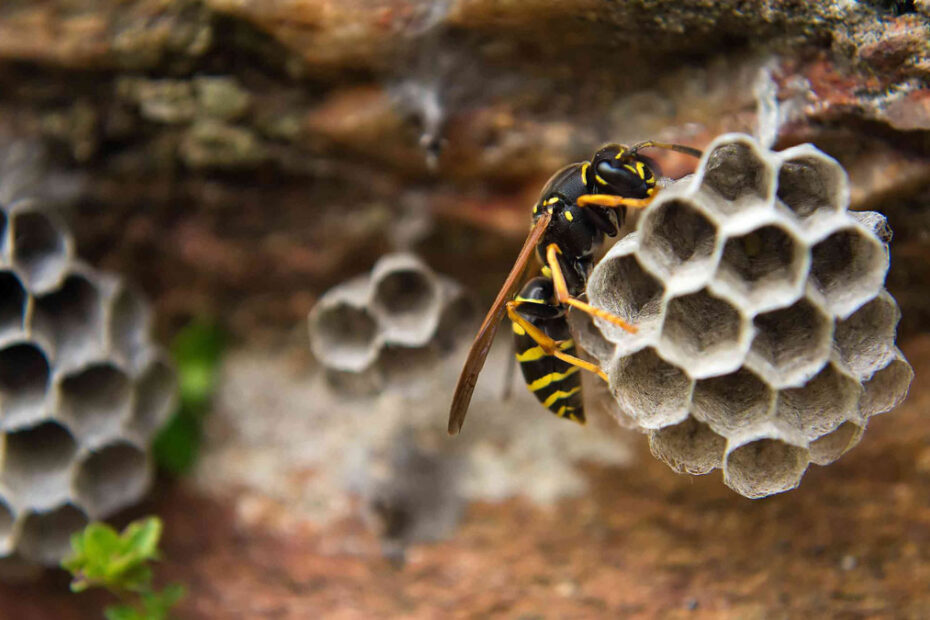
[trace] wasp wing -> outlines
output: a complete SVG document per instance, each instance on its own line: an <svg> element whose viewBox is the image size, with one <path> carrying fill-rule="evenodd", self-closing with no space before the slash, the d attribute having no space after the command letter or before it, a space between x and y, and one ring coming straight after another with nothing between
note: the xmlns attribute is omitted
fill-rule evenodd
<svg viewBox="0 0 930 620"><path fill-rule="evenodd" d="M506 302L512 297L527 263L535 248L545 232L551 219L551 214L545 212L536 222L528 235L512 269L484 320L472 345L461 373L453 396L448 425L448 434L455 435L461 430L478 377L483 367L500 322L504 314Z"/></svg>

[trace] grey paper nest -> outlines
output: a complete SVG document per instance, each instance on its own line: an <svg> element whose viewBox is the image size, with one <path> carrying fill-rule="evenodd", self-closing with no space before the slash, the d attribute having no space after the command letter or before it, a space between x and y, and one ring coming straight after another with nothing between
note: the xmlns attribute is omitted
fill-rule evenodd
<svg viewBox="0 0 930 620"><path fill-rule="evenodd" d="M456 282L435 273L412 254L396 253L381 257L370 273L346 282L327 291L310 313L309 324L312 352L326 368L333 383L352 392L374 392L387 387L406 387L417 383L435 364L442 355L452 349L462 335L470 336L471 321L474 317L474 306Z"/></svg>
<svg viewBox="0 0 930 620"><path fill-rule="evenodd" d="M151 480L150 439L172 411L175 395L175 374L166 356L149 339L149 312L143 300L116 278L90 268L74 258L72 240L56 217L23 199L0 205L0 563L7 566L57 564L69 547L69 536L90 520L103 518L137 501L148 490Z"/></svg>
<svg viewBox="0 0 930 620"><path fill-rule="evenodd" d="M588 288L591 302L638 325L635 336L598 320L599 330L581 330L579 340L601 362L620 410L649 435L652 452L675 470L699 475L722 467L725 484L746 497L761 497L796 487L810 462L823 465L833 462L859 441L871 416L893 409L904 397L914 373L894 342L899 308L884 288L890 236L884 217L875 212L848 212L848 176L836 161L808 144L778 152L766 151L747 135L722 135L708 148L695 174L664 189L638 222L637 230L619 241L593 271Z"/></svg>

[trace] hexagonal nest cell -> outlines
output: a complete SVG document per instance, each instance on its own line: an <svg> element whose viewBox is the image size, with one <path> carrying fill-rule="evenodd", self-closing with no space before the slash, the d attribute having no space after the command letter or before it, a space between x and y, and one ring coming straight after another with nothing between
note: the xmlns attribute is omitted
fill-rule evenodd
<svg viewBox="0 0 930 620"><path fill-rule="evenodd" d="M109 364L96 364L80 372L64 377L60 384L60 416L85 445L93 447L118 436L130 416L132 385L129 377L118 368Z"/></svg>
<svg viewBox="0 0 930 620"><path fill-rule="evenodd" d="M676 423L686 417L691 396L692 381L681 369L665 361L650 347L626 358L623 364L615 366L609 374L609 380L612 390L621 409L635 420L644 428L659 428Z"/></svg>
<svg viewBox="0 0 930 620"><path fill-rule="evenodd" d="M769 383L777 388L800 385L814 375L829 358L832 347L832 321L816 306L808 300L803 298L789 307L757 315L754 319L756 334L752 343L749 363L766 376Z"/></svg>
<svg viewBox="0 0 930 620"><path fill-rule="evenodd" d="M89 520L86 514L76 506L68 504L45 512L32 512L24 518L19 543L19 549L24 559L46 566L56 566L70 549L70 534L81 530L88 524Z"/></svg>
<svg viewBox="0 0 930 620"><path fill-rule="evenodd" d="M14 212L12 221L13 231L13 266L29 285L31 290L38 292L49 290L57 284L69 259L69 244L67 238L57 225L53 223L47 215L36 211Z"/></svg>
<svg viewBox="0 0 930 620"><path fill-rule="evenodd" d="M144 360L149 349L148 345L149 323L149 312L146 304L140 296L132 291L124 288L117 293L110 303L108 309L108 332L111 345L129 367L134 367Z"/></svg>
<svg viewBox="0 0 930 620"><path fill-rule="evenodd" d="M741 297L747 305L756 311L765 310L789 303L795 298L804 278L806 267L802 250L791 234L779 226L768 225L738 237L731 238L726 241L716 277L732 294Z"/></svg>
<svg viewBox="0 0 930 620"><path fill-rule="evenodd" d="M703 162L703 170L702 186L711 189L725 199L724 204L729 206L724 210L729 214L735 214L745 206L741 203L765 201L771 190L771 175L770 168L757 152L757 148L751 140L736 140L721 143L711 150Z"/></svg>
<svg viewBox="0 0 930 620"><path fill-rule="evenodd" d="M36 331L48 335L55 348L55 358L62 367L75 368L90 359L98 357L103 349L104 342L103 323L104 314L101 297L98 288L84 275L73 274L67 276L59 289L36 299L33 324Z"/></svg>
<svg viewBox="0 0 930 620"><path fill-rule="evenodd" d="M369 306L373 314L379 317L385 340L404 346L423 346L430 341L435 332L441 310L441 281L416 257L406 254L390 254L381 258L372 270Z"/></svg>
<svg viewBox="0 0 930 620"><path fill-rule="evenodd" d="M661 352L677 363L692 370L692 376L701 377L733 369L732 361L736 359L737 365L740 359L744 328L741 314L727 302L712 295L706 289L693 294L674 298L669 301L661 336Z"/></svg>
<svg viewBox="0 0 930 620"><path fill-rule="evenodd" d="M721 466L726 446L726 440L712 430L705 424L689 416L684 421L649 432L649 445L653 455L667 464L675 471L695 475L703 475Z"/></svg>
<svg viewBox="0 0 930 620"><path fill-rule="evenodd" d="M88 512L101 519L139 498L149 487L147 444L172 411L175 387L174 371L161 350L150 340L148 310L143 300L126 289L114 276L103 274L73 259L73 241L62 224L39 204L22 197L11 205L0 204L0 221L10 227L2 250L10 265L0 271L0 521L0 564L23 568L38 564L55 565L69 548L69 536L88 522Z"/></svg>
<svg viewBox="0 0 930 620"><path fill-rule="evenodd" d="M78 449L77 442L67 429L55 422L46 422L37 426L6 434L0 479L0 485L11 495L7 498L19 506L46 509L67 499L70 492L70 474L73 459Z"/></svg>
<svg viewBox="0 0 930 620"><path fill-rule="evenodd" d="M887 293L878 296L858 309L846 319L837 322L835 337L837 350L842 360L855 376L862 380L868 378L877 370L887 365L895 355L895 333L900 314L897 305Z"/></svg>
<svg viewBox="0 0 930 620"><path fill-rule="evenodd" d="M76 493L91 516L110 514L135 502L144 494L149 484L150 470L146 454L132 444L121 442L108 445L89 455L78 467L75 482Z"/></svg>
<svg viewBox="0 0 930 620"><path fill-rule="evenodd" d="M607 257L602 262L603 266L598 280L589 282L588 289L599 288L612 306L618 310L617 315L636 327L639 332L658 329L661 325L664 288L659 280L643 268L634 254L615 257ZM612 333L613 337L619 340L627 337L628 332L610 323L602 322L601 329Z"/></svg>
<svg viewBox="0 0 930 620"><path fill-rule="evenodd" d="M836 427L855 411L862 388L854 379L840 372L833 364L829 364L802 387L785 389L779 393L775 416L777 420L783 423L794 432L811 440L816 438Z"/></svg>
<svg viewBox="0 0 930 620"><path fill-rule="evenodd" d="M874 373L863 385L864 391L859 405L861 417L866 418L890 411L899 405L907 395L908 388L914 376L913 370L903 356L900 351L896 350L896 357L888 365Z"/></svg>
<svg viewBox="0 0 930 620"><path fill-rule="evenodd" d="M28 342L17 343L0 350L0 428L11 429L30 424L42 418L46 412L46 395L49 383L50 373L49 363L42 351L35 344Z"/></svg>
<svg viewBox="0 0 930 620"><path fill-rule="evenodd" d="M335 303L329 306L321 306L317 312L313 328L315 349L318 357L327 365L337 369L351 371L363 368L375 360L379 346L377 320L364 308L358 308L346 303Z"/></svg>
<svg viewBox="0 0 930 620"><path fill-rule="evenodd" d="M734 373L698 381L695 386L692 405L693 415L716 431L725 434L764 422L771 415L774 405L774 392L761 379L744 367Z"/></svg>
<svg viewBox="0 0 930 620"><path fill-rule="evenodd" d="M18 277L14 273L7 271L0 271L0 339L20 333L23 327L27 296L24 288Z"/></svg>
<svg viewBox="0 0 930 620"><path fill-rule="evenodd" d="M653 453L677 471L701 474L723 466L725 483L746 497L759 497L796 487L809 463L828 464L859 442L869 416L893 409L904 397L914 373L895 345L898 306L883 288L891 233L881 213L848 212L848 179L836 162L808 144L781 153L764 150L748 136L728 134L714 140L693 177L669 183L639 220L637 231L620 240L593 269L587 290L591 304L613 314L631 318L638 312L646 327L634 337L596 322L602 342L590 334L581 334L580 343L594 342L617 404L649 435ZM651 323L662 323L659 331L648 329Z"/></svg>
<svg viewBox="0 0 930 620"><path fill-rule="evenodd" d="M641 256L645 257L653 270L671 279L673 274L684 274L692 271L705 270L714 259L714 253L716 246L716 230L712 222L704 215L698 211L692 203L681 200L674 200L652 207L643 217L640 229L641 239Z"/></svg>
<svg viewBox="0 0 930 620"><path fill-rule="evenodd" d="M428 310L434 299L434 292L432 284L422 273L411 269L389 273L376 283L373 303L382 308L384 312L395 320L402 321L417 321Z"/></svg>
<svg viewBox="0 0 930 620"><path fill-rule="evenodd" d="M811 281L824 296L832 312L842 319L877 293L883 283L888 267L887 255L879 241L857 228L850 227L834 232L811 249Z"/></svg>
<svg viewBox="0 0 930 620"><path fill-rule="evenodd" d="M138 436L144 441L150 440L158 429L166 422L175 408L177 399L177 382L174 370L167 362L160 360L153 360L147 368L143 371L134 385L133 410L129 427Z"/></svg>
<svg viewBox="0 0 930 620"><path fill-rule="evenodd" d="M792 211L799 220L805 221L815 216L840 213L845 209L848 202L848 192L845 172L835 160L812 148L805 146L786 151L786 159L778 169L777 190L776 194L779 200Z"/></svg>
<svg viewBox="0 0 930 620"><path fill-rule="evenodd" d="M434 273L414 255L400 253L383 256L369 274L350 279L325 293L308 316L312 352L324 366L330 386L350 395L369 394L391 386L408 389L424 371L463 342L457 335L470 332L470 324L476 317L473 304L455 282Z"/></svg>
<svg viewBox="0 0 930 620"><path fill-rule="evenodd" d="M864 432L864 428L854 423L847 421L841 424L835 429L823 435L812 442L809 447L812 462L819 465L827 465L833 462L858 443Z"/></svg>
<svg viewBox="0 0 930 620"><path fill-rule="evenodd" d="M778 439L762 438L740 446L733 450L727 455L724 467L724 480L725 484L742 495L751 498L759 498L797 488L810 460L807 449L786 443Z"/></svg>

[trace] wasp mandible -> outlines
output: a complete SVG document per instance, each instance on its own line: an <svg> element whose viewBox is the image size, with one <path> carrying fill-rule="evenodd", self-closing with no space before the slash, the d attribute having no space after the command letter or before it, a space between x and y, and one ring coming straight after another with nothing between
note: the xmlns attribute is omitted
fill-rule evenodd
<svg viewBox="0 0 930 620"><path fill-rule="evenodd" d="M625 218L627 208L644 208L652 201L658 189L654 162L639 152L647 148L669 149L699 158L702 151L682 145L662 143L649 140L630 147L614 144L599 149L590 161L573 163L556 172L545 185L534 208L531 228L515 263L478 331L458 381L451 406L448 428L450 434L457 434L462 427L478 376L484 364L499 324L505 312L511 321L517 350L516 356L529 389L545 407L560 417L584 423L580 370L592 372L606 381L607 377L599 367L576 356L574 342L569 331L567 313L571 307L635 333L636 328L621 318L592 306L581 299L598 250L606 237L616 236ZM513 296L529 258L534 252L542 265L541 275L528 281L517 295Z"/></svg>

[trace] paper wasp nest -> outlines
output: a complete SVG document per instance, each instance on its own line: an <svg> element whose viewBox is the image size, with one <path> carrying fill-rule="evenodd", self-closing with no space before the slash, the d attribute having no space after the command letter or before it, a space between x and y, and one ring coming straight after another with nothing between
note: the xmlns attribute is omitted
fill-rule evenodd
<svg viewBox="0 0 930 620"><path fill-rule="evenodd" d="M160 349L149 341L149 313L143 301L113 276L100 273L74 260L72 240L57 219L25 199L0 205L0 565L11 570L32 564L55 565L69 549L69 536L90 520L104 518L138 500L148 489L151 478L149 444L154 433L172 410L175 391L174 371Z"/></svg>
<svg viewBox="0 0 930 620"><path fill-rule="evenodd" d="M327 369L331 380L346 389L371 392L385 387L411 385L436 363L439 356L452 348L458 336L469 331L462 328L474 317L474 309L458 284L434 273L413 255L398 253L381 257L371 272L330 289L319 301L310 314L309 323L312 352Z"/></svg>
<svg viewBox="0 0 930 620"><path fill-rule="evenodd" d="M593 271L587 291L593 304L632 321L640 329L635 336L597 320L605 341L593 328L579 335L583 345L601 361L620 409L648 434L652 452L677 471L700 474L722 467L725 484L746 497L761 497L796 487L810 462L829 465L859 441L871 416L893 409L905 396L914 372L894 343L899 307L883 287L888 264L889 229L880 213L848 211L848 179L840 164L808 144L778 152L764 151L748 135L722 135L708 148L695 174L664 189L641 217L636 231L619 241Z"/></svg>

